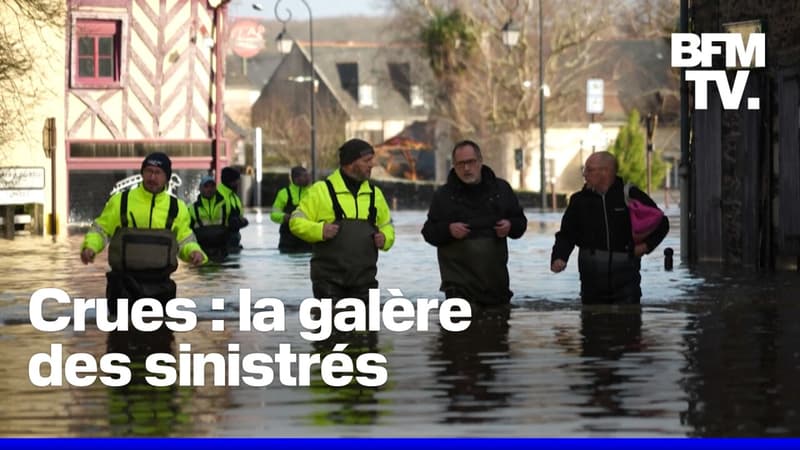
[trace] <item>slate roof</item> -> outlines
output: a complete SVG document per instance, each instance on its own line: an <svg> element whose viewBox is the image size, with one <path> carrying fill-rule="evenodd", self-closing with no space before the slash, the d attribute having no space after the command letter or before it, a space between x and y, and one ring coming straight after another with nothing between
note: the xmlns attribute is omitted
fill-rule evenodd
<svg viewBox="0 0 800 450"><path fill-rule="evenodd" d="M235 89L238 88L247 88L255 90L260 90L268 81L274 71L280 63L283 55L273 52L262 51L255 56L244 61L239 55L231 54L226 57L226 87ZM246 64L246 74L244 73Z"/></svg>
<svg viewBox="0 0 800 450"><path fill-rule="evenodd" d="M246 76L243 69L245 64L242 58L230 51L226 58L226 85L230 88L247 88L259 90L266 84L284 56L275 49L275 38L283 28L282 24L274 20L265 21L257 17L242 17L242 19L258 20L265 28L264 37L265 41L264 49L255 56L246 60ZM392 19L384 17L346 17L344 18L323 18L314 20L314 30L315 50L326 42L366 42L389 43L395 38L385 31L391 26ZM290 20L285 26L290 36L305 44L309 38L308 22L300 15L295 19ZM240 18L233 17L232 22Z"/></svg>
<svg viewBox="0 0 800 450"><path fill-rule="evenodd" d="M385 119L391 117L414 117L427 116L430 93L422 91L427 101L424 106L411 106L409 87L416 84L422 88L430 83L428 65L420 57L416 48L408 46L349 41L351 42L314 42L314 64L318 75L333 93L352 120ZM373 85L374 106L358 106L358 85ZM347 63L357 65L357 82L355 88L350 87L348 78L342 65ZM390 64L400 64L402 74L391 75ZM309 59L308 48L301 43L298 47L307 60Z"/></svg>

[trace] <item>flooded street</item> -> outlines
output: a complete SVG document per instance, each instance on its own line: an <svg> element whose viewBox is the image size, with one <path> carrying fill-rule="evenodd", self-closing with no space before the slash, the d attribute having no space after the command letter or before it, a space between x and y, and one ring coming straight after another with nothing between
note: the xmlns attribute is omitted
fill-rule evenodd
<svg viewBox="0 0 800 450"><path fill-rule="evenodd" d="M338 389L325 385L316 371L309 387L286 387L276 381L267 388L213 386L209 377L205 387L152 387L136 376L125 388L109 388L98 382L89 387L34 387L27 378L30 356L49 351L52 341L64 344L65 353L86 352L99 357L117 344L111 336L98 330L47 333L34 329L28 321L28 300L37 289L56 286L74 297L103 297L105 290L105 256L94 265L82 266L78 257L81 234L54 245L48 238L23 238L0 242L0 355L0 436L698 436L800 436L800 275L793 273L763 275L709 268L689 269L680 265L677 210L671 211L671 233L658 249L642 261L642 307L581 307L575 252L565 272L554 276L549 270L549 254L561 214L528 211L529 229L522 239L509 242L511 287L515 294L510 311L476 317L468 330L454 334L434 327L429 331L354 333L332 337L331 342L348 342L350 351L371 351L387 356L388 383L376 389L352 384ZM295 353L329 352L330 344L308 342L299 336L298 304L311 294L307 257L289 256L277 252L278 227L264 215L249 214L251 226L243 230L244 253L223 265L193 269L183 266L174 274L179 296L195 299L201 321L194 331L174 334L173 353L180 343L190 343L194 352L227 352L229 343L239 343L242 352L276 353L281 343L290 343ZM405 298L441 298L435 249L424 242L419 232L426 215L421 211L401 211L394 214L398 238L393 249L380 255L378 276L385 301L387 288L399 288ZM276 297L287 305L287 332L240 332L234 323L240 288L251 288L253 298ZM676 250L674 271L664 271L662 251L668 246ZM216 318L227 318L226 331L212 333L210 322ZM212 311L211 298L225 297L226 312ZM60 309L49 303L46 313L53 317Z"/></svg>

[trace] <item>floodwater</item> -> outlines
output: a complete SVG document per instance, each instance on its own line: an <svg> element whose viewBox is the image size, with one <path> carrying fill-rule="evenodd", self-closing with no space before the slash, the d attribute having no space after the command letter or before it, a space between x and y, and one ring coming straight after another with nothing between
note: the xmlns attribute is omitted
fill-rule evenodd
<svg viewBox="0 0 800 450"><path fill-rule="evenodd" d="M795 273L758 275L717 268L689 268L679 265L677 210L671 211L672 231L660 248L643 260L642 307L582 307L578 299L578 274L573 260L562 274L549 273L549 253L561 214L528 211L529 228L523 239L509 242L513 297L511 310L476 316L470 329L457 333L440 330L434 319L430 331L352 333L315 344L299 336L298 304L311 294L307 258L277 253L277 227L264 215L250 214L251 226L243 231L244 253L222 266L194 269L182 266L175 275L179 295L198 302L198 327L152 346L176 354L179 344L191 344L191 352L227 354L231 343L239 344L241 355L256 352L274 354L287 342L295 353L327 353L336 342L349 343L348 353L378 352L387 357L388 383L376 388L326 386L316 370L308 387L285 387L277 377L269 387L214 386L210 375L203 387L153 387L142 380L140 366L127 387L111 388L97 382L89 386L34 387L28 379L28 362L35 353L49 352L51 343L62 343L65 354L85 352L99 357L119 344L120 339L91 326L85 331L42 332L30 326L27 307L31 294L41 287L61 288L73 297L103 297L105 284L103 256L92 266L79 264L80 234L55 244L46 238L24 238L0 243L0 436L654 436L800 436L800 302L800 277ZM399 288L407 299L441 297L435 253L419 236L424 211L396 212L397 241L393 249L380 255L379 276L384 301L387 288ZM236 323L239 288L251 288L253 298L276 297L286 304L286 332L240 332ZM668 246L676 250L674 271L664 271L662 249ZM212 297L225 297L225 312L211 310ZM49 304L45 313L51 318L69 306ZM226 331L211 331L211 319L225 319Z"/></svg>

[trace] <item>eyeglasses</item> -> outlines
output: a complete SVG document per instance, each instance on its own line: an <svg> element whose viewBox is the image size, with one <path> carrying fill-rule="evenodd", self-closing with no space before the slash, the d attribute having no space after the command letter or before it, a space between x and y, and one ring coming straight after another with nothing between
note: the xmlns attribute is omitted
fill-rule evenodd
<svg viewBox="0 0 800 450"><path fill-rule="evenodd" d="M462 161L454 162L454 167L461 169L462 169L468 166L473 166L477 165L480 161L480 160L474 158L472 159L464 160Z"/></svg>

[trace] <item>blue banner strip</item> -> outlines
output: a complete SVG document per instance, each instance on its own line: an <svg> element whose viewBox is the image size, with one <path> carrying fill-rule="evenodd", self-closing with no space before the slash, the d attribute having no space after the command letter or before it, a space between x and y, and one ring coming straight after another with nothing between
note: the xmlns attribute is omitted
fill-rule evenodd
<svg viewBox="0 0 800 450"><path fill-rule="evenodd" d="M712 438L671 438L657 439L625 438L449 438L159 438L0 438L0 447L5 448L35 448L63 450L89 450L93 449L138 450L146 446L150 448L168 448L172 450L195 450L228 448L233 447L238 449L279 450L317 448L328 450L374 450L419 450L428 449L445 450L500 449L504 450L541 449L575 450L580 449L603 450L645 449L649 450L688 449L727 449L750 448L787 450L800 448L800 439L734 439Z"/></svg>

